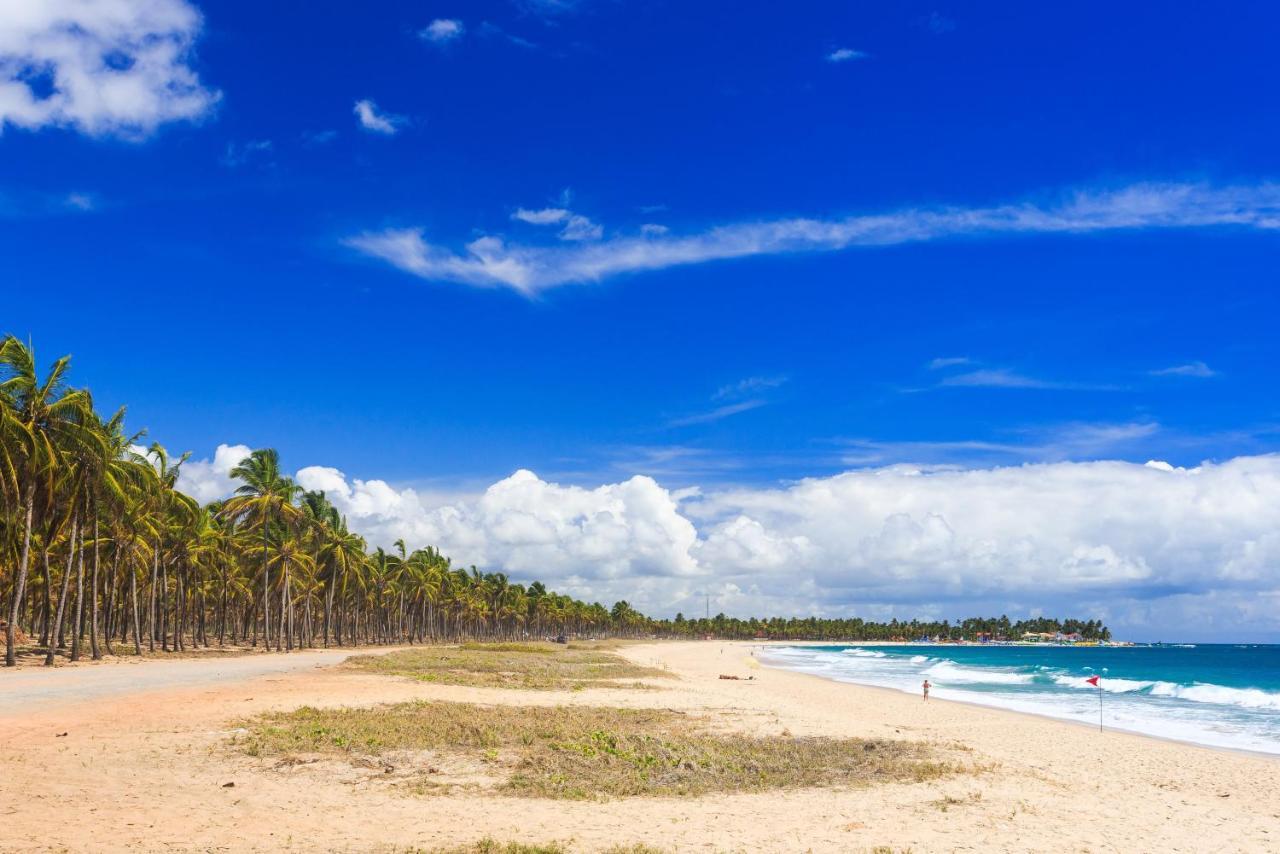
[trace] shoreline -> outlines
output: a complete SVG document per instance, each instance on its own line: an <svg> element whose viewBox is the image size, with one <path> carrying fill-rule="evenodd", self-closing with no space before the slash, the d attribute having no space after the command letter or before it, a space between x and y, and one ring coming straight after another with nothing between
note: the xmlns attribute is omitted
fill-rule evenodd
<svg viewBox="0 0 1280 854"><path fill-rule="evenodd" d="M813 677L834 683L886 691L902 696L920 698L918 689L904 689L896 686L860 681L855 676L829 675L792 667L775 659L770 661L768 655L770 651L780 651L788 647L808 646L865 648L890 645L946 650L952 644L900 643L887 644L862 643L782 644L759 648L762 664L774 669ZM984 692L966 691L963 687L941 688L950 696L941 696L936 692L931 695L930 701L957 703L973 707L1030 716L1035 718L1070 724L1094 731L1099 731L1098 723L1035 708L1048 703L1031 701L1009 706L1006 701L987 700ZM1258 757L1280 762L1280 743L1273 749L1255 749L1248 746L1216 743L1136 728L1108 719L1104 724L1105 731L1114 732L1205 749ZM1168 719L1157 716L1150 719L1153 723ZM1118 701L1125 696L1122 692L1112 702ZM1053 696L1048 694L1040 694L1041 699Z"/></svg>
<svg viewBox="0 0 1280 854"><path fill-rule="evenodd" d="M1280 763L1280 752L1272 753L1219 745L1214 745L1137 731L1118 726L1105 726L1104 730L1079 720L970 700L932 695L929 702L951 704L991 712L1031 718L1052 723L1063 724L1100 734L1110 733L1209 751L1249 757ZM913 697L920 699L918 694L887 686L837 679L769 663L761 660L761 665L770 669L838 685L899 697Z"/></svg>

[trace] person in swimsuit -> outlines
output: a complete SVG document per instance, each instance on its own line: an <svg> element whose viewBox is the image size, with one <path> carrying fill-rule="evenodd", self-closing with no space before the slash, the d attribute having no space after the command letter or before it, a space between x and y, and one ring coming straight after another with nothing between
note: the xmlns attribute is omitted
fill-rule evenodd
<svg viewBox="0 0 1280 854"><path fill-rule="evenodd" d="M927 702L929 698L929 693L931 686L930 682L926 679L922 685L923 697L923 701Z"/></svg>

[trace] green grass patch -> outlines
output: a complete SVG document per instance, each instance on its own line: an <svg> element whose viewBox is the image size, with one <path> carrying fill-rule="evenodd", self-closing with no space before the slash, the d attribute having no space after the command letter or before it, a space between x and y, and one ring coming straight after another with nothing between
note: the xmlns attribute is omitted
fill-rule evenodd
<svg viewBox="0 0 1280 854"><path fill-rule="evenodd" d="M656 709L631 710L596 707L526 707L422 702L363 708L318 709L306 707L290 712L265 714L246 723L247 733L234 739L237 747L250 755L282 758L285 764L333 754L361 766L388 755L397 768L417 769L409 783L420 792L442 791L432 764L471 763L490 788L517 795L577 799L641 796L693 796L716 792L757 792L791 787L858 786L887 782L931 780L966 769L944 748L917 742L876 739L800 738L788 735L754 736L709 732L701 722L678 712Z"/></svg>
<svg viewBox="0 0 1280 854"><path fill-rule="evenodd" d="M595 648L583 649L548 643L468 643L460 646L428 646L377 655L361 655L348 659L346 666L368 672L407 677L438 684L547 690L579 690L590 687L648 687L633 680L672 677L667 671L634 664L614 654Z"/></svg>

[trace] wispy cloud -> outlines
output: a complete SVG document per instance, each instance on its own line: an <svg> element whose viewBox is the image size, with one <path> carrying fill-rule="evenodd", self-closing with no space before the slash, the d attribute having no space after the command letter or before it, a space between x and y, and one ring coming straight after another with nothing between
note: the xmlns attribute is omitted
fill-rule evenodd
<svg viewBox="0 0 1280 854"><path fill-rule="evenodd" d="M253 140L243 143L228 142L220 162L228 168L235 168L247 164L250 160L267 155L272 151L273 143L269 140Z"/></svg>
<svg viewBox="0 0 1280 854"><path fill-rule="evenodd" d="M1152 376L1175 376L1201 378L1211 378L1217 376L1218 372L1214 371L1202 360L1151 371Z"/></svg>
<svg viewBox="0 0 1280 854"><path fill-rule="evenodd" d="M367 232L345 239L348 246L419 277L485 287L506 286L529 295L565 284L596 282L618 275L721 260L788 253L844 250L857 247L889 246L946 239L1034 235L1078 235L1121 230L1231 227L1269 231L1280 229L1280 183L1221 187L1200 184L1144 183L1113 190L1075 192L1052 204L1026 202L974 208L915 208L836 219L801 218L734 223L687 235L623 236L575 247L509 244L500 237L487 235L471 241L459 252L427 241L423 229L407 228Z"/></svg>
<svg viewBox="0 0 1280 854"><path fill-rule="evenodd" d="M374 102L368 99L363 99L355 103L353 110L361 127L368 131L385 135L392 135L396 133L401 125L406 124L406 119L401 116L380 112Z"/></svg>
<svg viewBox="0 0 1280 854"><path fill-rule="evenodd" d="M1060 384L1026 375L1007 369L981 369L946 377L938 383L943 386L1017 388L1057 388Z"/></svg>
<svg viewBox="0 0 1280 854"><path fill-rule="evenodd" d="M783 376L753 376L720 387L712 397L717 400L757 394L784 385L790 378Z"/></svg>
<svg viewBox="0 0 1280 854"><path fill-rule="evenodd" d="M673 419L667 422L668 427L679 427L710 423L765 406L767 401L759 399L753 399L740 402L724 405L708 411Z"/></svg>
<svg viewBox="0 0 1280 854"><path fill-rule="evenodd" d="M501 40L529 50L539 50L539 45L533 41L511 33L488 21L484 21L478 26L478 34L484 38Z"/></svg>
<svg viewBox="0 0 1280 854"><path fill-rule="evenodd" d="M512 219L539 226L552 225L563 225L558 235L561 240L572 241L597 240L601 238L603 233L602 227L585 216L577 214L565 208L546 208L534 210L519 208L512 215Z"/></svg>
<svg viewBox="0 0 1280 854"><path fill-rule="evenodd" d="M338 138L338 134L337 130L328 129L317 131L304 131L301 135L302 143L309 147L316 147L329 144Z"/></svg>
<svg viewBox="0 0 1280 854"><path fill-rule="evenodd" d="M443 45L459 39L465 32L464 24L458 19L435 19L418 33L420 38L431 43Z"/></svg>
<svg viewBox="0 0 1280 854"><path fill-rule="evenodd" d="M1087 383L1047 379L1030 376L1006 368L994 368L990 369L980 369L945 377L937 385L945 387L974 387L1020 389L1086 390L1099 391L1117 390L1116 386L1105 384Z"/></svg>
<svg viewBox="0 0 1280 854"><path fill-rule="evenodd" d="M1020 430L1004 439L977 439L914 441L885 441L854 439L843 443L846 449L842 460L846 465L873 466L896 464L967 465L1032 461L1037 462L1089 459L1120 453L1139 451L1162 430L1161 425L1153 421L1114 423L1087 423L1075 422Z"/></svg>
<svg viewBox="0 0 1280 854"><path fill-rule="evenodd" d="M867 54L862 51L843 47L834 50L826 55L826 61L833 63L843 63L866 58Z"/></svg>
<svg viewBox="0 0 1280 854"><path fill-rule="evenodd" d="M78 192L70 192L65 199L65 205L72 209L86 212L94 210L97 205L94 197L90 194Z"/></svg>
<svg viewBox="0 0 1280 854"><path fill-rule="evenodd" d="M930 370L936 370L971 364L972 360L967 357L939 357L931 360L927 366Z"/></svg>

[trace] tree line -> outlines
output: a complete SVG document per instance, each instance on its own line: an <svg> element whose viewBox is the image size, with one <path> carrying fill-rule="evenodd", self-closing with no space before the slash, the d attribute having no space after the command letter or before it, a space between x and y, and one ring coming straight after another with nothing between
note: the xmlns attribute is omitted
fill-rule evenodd
<svg viewBox="0 0 1280 854"><path fill-rule="evenodd" d="M172 458L158 442L142 448L142 435L126 431L123 408L107 418L96 412L89 390L68 385L69 357L62 357L41 377L31 346L10 335L0 342L0 586L7 666L15 665L18 637L25 635L45 650L46 665L62 650L73 660L89 657L239 644L281 651L315 646L402 643L466 639L503 639L554 634L633 635L652 631L651 622L622 601L610 609L547 590L543 583L517 584L501 573L458 567L432 546L410 550L401 539L389 550L369 547L321 491L305 491L282 471L274 449L255 450L230 472L237 485L233 497L203 505L176 488L186 455Z"/></svg>
<svg viewBox="0 0 1280 854"><path fill-rule="evenodd" d="M686 619L683 614L677 614L673 620L651 621L656 634L674 637L695 637L710 636L727 639L864 641L967 640L1021 640L1026 633L1079 634L1083 640L1100 641L1111 639L1111 631L1099 620L1060 619L1039 617L1011 622L1007 616L987 618L969 618L953 623L949 621L891 620L887 622L866 621L859 618L782 617L741 619L719 614L711 618Z"/></svg>
<svg viewBox="0 0 1280 854"><path fill-rule="evenodd" d="M174 458L158 442L142 447L143 434L127 432L123 408L106 418L96 412L89 390L68 385L70 357L59 358L42 377L31 346L10 335L0 342L0 617L5 636L5 665L14 666L20 637L43 650L47 665L62 651L73 661L82 657L240 645L283 651L309 647L575 635L857 640L973 637L979 632L1016 638L1024 631L1079 631L1090 640L1110 637L1101 622L969 620L957 624L808 618L675 620L651 620L622 600L608 608L547 590L543 583L515 584L503 573L458 567L431 545L410 550L404 541L371 549L321 491L306 491L282 472L276 450L257 449L230 471L236 487L232 497L203 505L176 488L187 454Z"/></svg>

